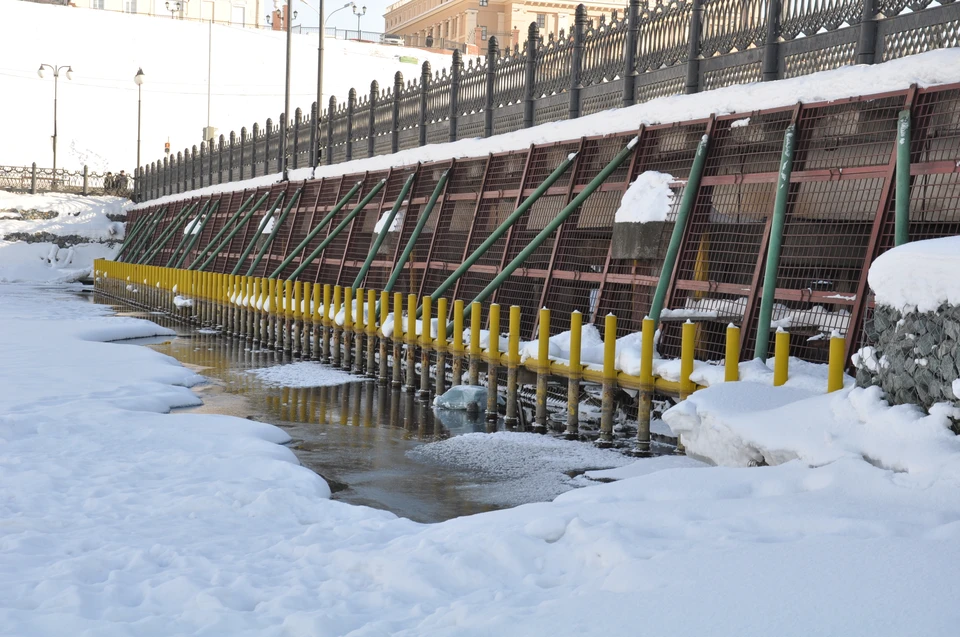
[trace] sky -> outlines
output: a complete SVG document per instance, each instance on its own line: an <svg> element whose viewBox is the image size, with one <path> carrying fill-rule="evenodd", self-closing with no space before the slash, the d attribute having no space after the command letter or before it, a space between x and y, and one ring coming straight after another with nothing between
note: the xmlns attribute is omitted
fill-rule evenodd
<svg viewBox="0 0 960 637"><path fill-rule="evenodd" d="M324 5L324 12L328 17L327 26L331 26L344 29L357 29L356 17L349 6L342 8L350 3L345 0L322 0ZM383 15L388 5L392 4L395 0L357 0L358 7L367 6L366 14L361 18L361 30L382 32L384 28ZM294 24L300 23L304 26L310 26L314 27L318 25L318 1L308 2L294 1L294 10L298 12L298 16Z"/></svg>

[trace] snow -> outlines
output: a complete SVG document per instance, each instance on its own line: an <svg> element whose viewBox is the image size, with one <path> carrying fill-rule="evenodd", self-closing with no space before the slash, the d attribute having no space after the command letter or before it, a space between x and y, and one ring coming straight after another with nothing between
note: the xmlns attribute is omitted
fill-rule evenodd
<svg viewBox="0 0 960 637"><path fill-rule="evenodd" d="M298 388L332 386L365 379L326 365L307 361L250 370L246 371L265 383L278 386Z"/></svg>
<svg viewBox="0 0 960 637"><path fill-rule="evenodd" d="M630 185L624 193L614 219L615 223L642 223L662 221L666 220L674 201L674 194L670 186L674 181L673 175L649 170L640 174Z"/></svg>
<svg viewBox="0 0 960 637"><path fill-rule="evenodd" d="M890 306L906 311L916 310L922 312L935 311L941 304L960 305L960 279L957 274L960 263L960 237L948 237L911 242L894 248L880 255L871 265L868 276L868 282L875 295L877 304Z"/></svg>
<svg viewBox="0 0 960 637"><path fill-rule="evenodd" d="M402 226L406 208L402 208L398 212L393 221L389 227L388 232L398 232ZM379 234L385 225L392 211L386 210L377 222L373 230L374 234Z"/></svg>
<svg viewBox="0 0 960 637"><path fill-rule="evenodd" d="M445 393L434 398L434 404L438 409L466 410L471 408L478 409L485 409L486 405L488 391L486 387L466 385L458 385L450 388Z"/></svg>
<svg viewBox="0 0 960 637"><path fill-rule="evenodd" d="M333 501L323 479L298 464L277 427L245 419L203 414L166 414L171 407L199 403L188 387L203 380L173 360L146 348L92 341L168 332L146 321L105 316L109 309L80 301L69 293L7 285L0 289L0 340L5 364L0 370L0 426L4 524L0 528L0 623L10 635L350 635L436 636L633 634L640 620L649 634L729 637L758 634L798 637L814 634L953 636L960 616L953 594L960 554L958 439L945 430L945 417L885 406L869 391L851 390L813 397L801 390L736 382L698 392L682 405L696 405L688 421L712 415L717 427L715 450L728 449L738 465L756 455L785 463L757 468L703 466L682 458L633 460L584 445L531 434L473 434L421 447L429 458L540 485L544 494L590 482L547 501L425 526L368 508ZM618 465L620 481L604 485L562 471ZM513 489L493 486L489 497L508 499Z"/></svg>
<svg viewBox="0 0 960 637"><path fill-rule="evenodd" d="M133 78L140 67L146 76L142 89L142 162L147 163L163 159L164 143L170 141L173 154L200 143L207 116L208 24L113 12L0 0L0 60L0 95L17 97L0 101L0 121L23 123L6 127L0 151L0 164L50 167L54 85L50 74L41 80L36 73L41 62L73 66L73 80L59 77L58 166L77 171L86 163L92 171L132 171L136 162L138 91ZM283 109L285 49L285 33L216 24L212 29L213 45L210 124L226 137L258 122L262 130L268 117L276 124ZM381 88L392 87L396 70L409 80L419 77L424 60L437 71L450 65L450 55L431 53L420 49L325 39L323 109L332 95L345 104L351 86L362 96L369 95L371 81L377 80ZM316 96L317 35L292 34L291 110L299 107L308 116ZM412 56L418 64L400 63L399 56ZM247 19L252 19L253 3L247 4ZM42 25L42 38L36 29L24 25Z"/></svg>
<svg viewBox="0 0 960 637"><path fill-rule="evenodd" d="M470 139L409 149L397 153L336 164L290 171L291 181L386 170L400 166L526 149L532 144L541 144L592 136L635 131L640 124L650 125L705 118L713 114L745 113L796 104L836 100L853 96L902 90L914 83L921 87L960 82L960 49L950 48L907 57L879 64L851 66L789 79L732 86L690 95L678 95L660 98L626 108L608 110L575 119L549 123L483 139ZM213 186L151 200L141 205L152 205L197 196L273 184L280 180L280 173L243 181Z"/></svg>
<svg viewBox="0 0 960 637"><path fill-rule="evenodd" d="M193 307L193 300L189 298L177 294L174 298L174 304L177 308L188 307Z"/></svg>

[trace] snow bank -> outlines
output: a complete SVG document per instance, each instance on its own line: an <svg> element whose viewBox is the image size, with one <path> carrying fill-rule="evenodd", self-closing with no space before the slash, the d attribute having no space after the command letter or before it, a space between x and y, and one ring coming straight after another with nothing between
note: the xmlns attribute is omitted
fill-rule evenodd
<svg viewBox="0 0 960 637"><path fill-rule="evenodd" d="M35 283L58 284L75 282L90 276L95 259L111 259L119 247L99 243L81 244L62 249L51 243L27 243L18 241L12 242L0 240L0 283L30 282Z"/></svg>
<svg viewBox="0 0 960 637"><path fill-rule="evenodd" d="M916 310L920 312L935 311L941 304L960 305L960 237L945 237L908 243L890 250L879 256L869 268L868 282L875 295L877 304L890 306L905 311Z"/></svg>
<svg viewBox="0 0 960 637"><path fill-rule="evenodd" d="M384 170L397 166L467 157L481 157L487 154L525 149L530 145L602 135L636 131L640 124L650 125L705 118L712 114L739 113L792 105L798 102L810 103L905 89L914 83L921 87L960 82L960 48L933 51L874 65L851 66L795 78L727 87L695 94L664 97L626 108L608 110L575 119L549 123L484 139L470 139L409 149L397 153L330 165L291 171L290 180L298 180ZM224 184L154 199L141 205L153 205L201 195L266 185L279 181L281 175L277 174L230 184Z"/></svg>
<svg viewBox="0 0 960 637"><path fill-rule="evenodd" d="M640 174L628 187L623 196L614 218L615 223L643 223L666 220L674 200L674 194L669 185L675 180L672 175L648 170Z"/></svg>

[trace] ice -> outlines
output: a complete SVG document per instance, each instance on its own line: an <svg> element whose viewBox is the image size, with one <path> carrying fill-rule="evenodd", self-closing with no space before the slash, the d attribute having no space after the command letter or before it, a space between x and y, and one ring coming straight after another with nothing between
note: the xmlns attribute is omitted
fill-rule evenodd
<svg viewBox="0 0 960 637"><path fill-rule="evenodd" d="M255 376L262 381L271 385L296 388L333 386L355 381L364 380L346 372L318 363L305 361L250 370L246 372Z"/></svg>
<svg viewBox="0 0 960 637"><path fill-rule="evenodd" d="M665 221L671 209L674 199L674 193L670 186L674 179L672 175L648 170L640 174L630 185L624 193L619 206L615 214L614 221L618 223L643 223L659 221Z"/></svg>
<svg viewBox="0 0 960 637"><path fill-rule="evenodd" d="M486 387L466 385L459 385L450 388L443 394L434 398L434 405L438 408L442 409L463 410L475 410L480 411L486 409L488 391Z"/></svg>

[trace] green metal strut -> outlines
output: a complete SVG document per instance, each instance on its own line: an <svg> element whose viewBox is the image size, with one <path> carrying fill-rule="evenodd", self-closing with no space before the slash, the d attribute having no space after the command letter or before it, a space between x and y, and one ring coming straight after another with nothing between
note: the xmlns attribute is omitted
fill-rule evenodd
<svg viewBox="0 0 960 637"><path fill-rule="evenodd" d="M199 201L184 207L167 228L163 232L158 239L154 248L138 260L137 264L143 264L152 262L157 253L164 248L174 233L182 224L193 210L197 207Z"/></svg>
<svg viewBox="0 0 960 637"><path fill-rule="evenodd" d="M134 238L144 225L146 219L151 215L143 215L135 222L129 233L127 233L121 246L113 260L117 262L128 247L134 242Z"/></svg>
<svg viewBox="0 0 960 637"><path fill-rule="evenodd" d="M180 242L179 243L172 253L164 267L170 267L180 253L183 247L188 244L192 236L192 232L184 232ZM188 226L191 231L203 216L209 207L212 200L208 199L193 220Z"/></svg>
<svg viewBox="0 0 960 637"><path fill-rule="evenodd" d="M481 302L485 300L517 269L525 262L552 233L556 231L565 220L584 203L587 198L602 185L605 180L631 155L639 137L634 137L585 187L576 197L567 204L547 226L543 228L519 254L474 298L472 302ZM464 319L469 318L471 311L471 304L465 304ZM452 322L447 328L452 330Z"/></svg>
<svg viewBox="0 0 960 637"><path fill-rule="evenodd" d="M911 135L911 114L909 109L900 111L898 125L898 140L896 166L895 227L895 246L903 245L909 241L910 193L910 157Z"/></svg>
<svg viewBox="0 0 960 637"><path fill-rule="evenodd" d="M359 189L362 185L362 180L357 182L350 190L318 224L294 250L290 252L278 268L280 272L289 265L293 260L315 237L323 228L327 226L336 215L343 208Z"/></svg>
<svg viewBox="0 0 960 637"><path fill-rule="evenodd" d="M277 221L272 231L268 236L251 265L247 271L246 276L252 276L254 271L261 261L269 247L275 239L287 216L299 198L303 190L303 186L300 186L295 192L289 203L285 207L280 217Z"/></svg>
<svg viewBox="0 0 960 637"><path fill-rule="evenodd" d="M286 192L281 192L271 207L261 220L254 235L247 245L231 272L231 275L238 275L242 267L253 248L262 235L266 226L279 206L285 196Z"/></svg>
<svg viewBox="0 0 960 637"><path fill-rule="evenodd" d="M521 203L491 235L431 294L432 301L436 301L481 258L484 254L549 188L554 183L563 175L576 158L578 153L574 152L558 165L556 169L545 179L529 197ZM420 316L419 308L416 316ZM632 146L625 150L632 150Z"/></svg>
<svg viewBox="0 0 960 637"><path fill-rule="evenodd" d="M769 346L770 328L781 250L795 145L796 125L792 123L785 131L773 216L765 266L763 290L756 329L756 339L754 357L766 361Z"/></svg>
<svg viewBox="0 0 960 637"><path fill-rule="evenodd" d="M706 158L709 142L709 136L705 133L699 142L688 180L682 196L681 202L661 271L648 317L652 319L656 325L659 321L668 287L675 267L681 241L691 212L695 203Z"/></svg>
<svg viewBox="0 0 960 637"><path fill-rule="evenodd" d="M221 240L222 236L228 232L230 228L236 221L247 209L256 194L252 194L224 224L208 244L201 250L196 257L186 269L193 270L207 255L212 248ZM265 193L255 205L255 208L260 206L269 193Z"/></svg>
<svg viewBox="0 0 960 637"><path fill-rule="evenodd" d="M305 258L302 262L286 280L295 280L312 261L336 238L363 209L373 198L385 184L387 180L382 178L371 190L364 198L331 232L310 255ZM269 278L277 278L283 268L281 266L271 274Z"/></svg>
<svg viewBox="0 0 960 637"><path fill-rule="evenodd" d="M415 178L417 173L415 172L408 176L398 196L370 250L367 257L351 287L355 291L363 280L366 275L375 256L387 236L404 200L405 200Z"/></svg>
<svg viewBox="0 0 960 637"><path fill-rule="evenodd" d="M165 214L168 206L164 206L162 209L158 210L154 216L150 220L149 224L141 234L131 252L125 262L131 263L138 257L148 244L148 238L151 237L159 221Z"/></svg>
<svg viewBox="0 0 960 637"><path fill-rule="evenodd" d="M189 242L177 259L173 266L175 268L179 268L198 240L206 226L216 213L222 200L222 198L215 201L199 226L195 232L191 229Z"/></svg>
<svg viewBox="0 0 960 637"><path fill-rule="evenodd" d="M197 269L197 271L205 271L208 265L215 260L220 253L233 239L236 235L249 221L262 204L269 197L269 191L252 207L245 214L210 253L200 266Z"/></svg>

